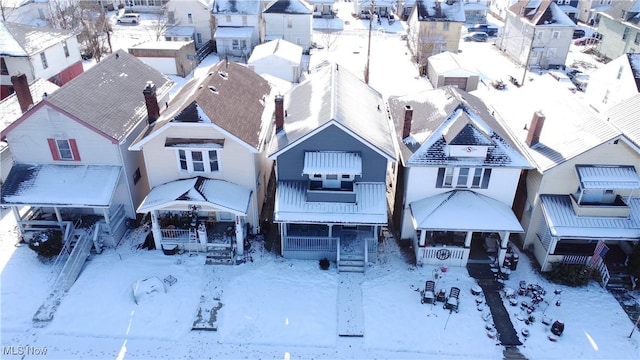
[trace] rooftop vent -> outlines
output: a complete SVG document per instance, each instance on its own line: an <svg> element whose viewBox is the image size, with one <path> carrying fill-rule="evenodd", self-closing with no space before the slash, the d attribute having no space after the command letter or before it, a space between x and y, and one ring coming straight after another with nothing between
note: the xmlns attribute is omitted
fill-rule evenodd
<svg viewBox="0 0 640 360"><path fill-rule="evenodd" d="M213 86L210 86L208 87L211 92L215 94L218 94L218 92L217 88Z"/></svg>
<svg viewBox="0 0 640 360"><path fill-rule="evenodd" d="M218 73L220 76L222 78L226 80L228 79L228 73L223 71L219 71Z"/></svg>

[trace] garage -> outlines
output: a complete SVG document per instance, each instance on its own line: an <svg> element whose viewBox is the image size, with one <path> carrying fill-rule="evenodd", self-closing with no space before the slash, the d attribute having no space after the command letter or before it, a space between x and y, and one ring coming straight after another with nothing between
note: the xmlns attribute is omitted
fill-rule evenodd
<svg viewBox="0 0 640 360"><path fill-rule="evenodd" d="M434 88L449 86L453 86L466 91L472 91L477 89L479 78L479 72L471 66L463 61L461 57L454 53L450 52L445 52L428 57L427 70L427 76Z"/></svg>
<svg viewBox="0 0 640 360"><path fill-rule="evenodd" d="M467 83L467 78L465 77L445 77L444 80L444 85L446 86L448 85L453 86L459 88L463 90L468 90L466 89Z"/></svg>

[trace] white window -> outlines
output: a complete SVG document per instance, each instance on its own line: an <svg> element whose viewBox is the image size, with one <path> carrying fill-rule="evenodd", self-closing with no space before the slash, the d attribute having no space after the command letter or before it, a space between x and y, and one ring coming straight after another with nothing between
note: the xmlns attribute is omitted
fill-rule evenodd
<svg viewBox="0 0 640 360"><path fill-rule="evenodd" d="M288 17L287 22L287 28L292 28L292 18L290 17Z"/></svg>
<svg viewBox="0 0 640 360"><path fill-rule="evenodd" d="M560 32L558 31L553 31L552 34L552 39L559 39L560 37Z"/></svg>
<svg viewBox="0 0 640 360"><path fill-rule="evenodd" d="M619 66L617 75L616 79L621 79L624 68L623 66Z"/></svg>
<svg viewBox="0 0 640 360"><path fill-rule="evenodd" d="M231 23L232 21L232 17L229 15L226 16L226 21L227 23Z"/></svg>
<svg viewBox="0 0 640 360"><path fill-rule="evenodd" d="M73 155L70 144L68 140L64 139L65 140L56 140L56 144L58 151L59 159L62 160L74 160Z"/></svg>
<svg viewBox="0 0 640 360"><path fill-rule="evenodd" d="M188 13L187 16L188 20L188 24L193 24L193 17L191 13Z"/></svg>
<svg viewBox="0 0 640 360"><path fill-rule="evenodd" d="M242 16L242 24L243 26L247 26L248 24L248 20L246 15Z"/></svg>
<svg viewBox="0 0 640 360"><path fill-rule="evenodd" d="M469 168L460 168L459 171L458 176L457 183L456 187L467 187L468 178L469 172Z"/></svg>
<svg viewBox="0 0 640 360"><path fill-rule="evenodd" d="M175 12L173 11L168 11L167 14L167 23L170 24L175 24Z"/></svg>
<svg viewBox="0 0 640 360"><path fill-rule="evenodd" d="M191 173L208 173L215 172L220 170L219 163L218 152L215 150L196 150L178 149L178 166L181 171Z"/></svg>
<svg viewBox="0 0 640 360"><path fill-rule="evenodd" d="M452 187L453 177L453 168L446 168L445 173L443 185L443 187Z"/></svg>
<svg viewBox="0 0 640 360"><path fill-rule="evenodd" d="M201 44L203 40L202 39L202 35L201 33L197 33L196 35L197 43Z"/></svg>
<svg viewBox="0 0 640 360"><path fill-rule="evenodd" d="M69 57L70 53L69 54L69 49L66 41L64 41L63 44L63 48L65 56L65 57Z"/></svg>
<svg viewBox="0 0 640 360"><path fill-rule="evenodd" d="M232 40L232 49L235 50L245 50L246 48L246 40L239 40L236 39Z"/></svg>
<svg viewBox="0 0 640 360"><path fill-rule="evenodd" d="M490 181L491 169L485 168L458 168L448 167L446 168L439 168L437 177L436 188L452 188L454 183L456 188L472 188L487 189Z"/></svg>
<svg viewBox="0 0 640 360"><path fill-rule="evenodd" d="M43 69L47 69L48 67L47 59L45 54L46 53L42 52L40 53L40 57Z"/></svg>

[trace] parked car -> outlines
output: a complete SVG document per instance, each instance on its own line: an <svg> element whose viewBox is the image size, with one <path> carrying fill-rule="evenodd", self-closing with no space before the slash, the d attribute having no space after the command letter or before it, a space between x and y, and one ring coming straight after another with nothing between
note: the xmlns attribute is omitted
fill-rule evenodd
<svg viewBox="0 0 640 360"><path fill-rule="evenodd" d="M583 45L596 45L598 44L600 40L598 38L590 37L584 37L574 41L574 44L582 46Z"/></svg>
<svg viewBox="0 0 640 360"><path fill-rule="evenodd" d="M571 79L577 75L582 73L583 72L577 69L574 69L567 72L567 76Z"/></svg>
<svg viewBox="0 0 640 360"><path fill-rule="evenodd" d="M584 30L580 29L575 29L573 32L573 39L576 39L584 37L586 34Z"/></svg>
<svg viewBox="0 0 640 360"><path fill-rule="evenodd" d="M549 71L549 75L550 75L559 82L570 83L571 81L571 79L564 73L560 71Z"/></svg>
<svg viewBox="0 0 640 360"><path fill-rule="evenodd" d="M136 13L126 13L122 15L117 19L117 23L129 23L136 24L140 22L140 15Z"/></svg>
<svg viewBox="0 0 640 360"><path fill-rule="evenodd" d="M585 91L589 81L589 75L585 74L577 74L571 78L571 82L575 85L577 89L581 91Z"/></svg>
<svg viewBox="0 0 640 360"><path fill-rule="evenodd" d="M469 33L478 32L483 32L488 34L488 36L497 36L499 30L498 27L486 24L475 24L468 27L468 31Z"/></svg>
<svg viewBox="0 0 640 360"><path fill-rule="evenodd" d="M488 34L484 32L474 32L464 37L464 41L468 41L485 42L488 40Z"/></svg>

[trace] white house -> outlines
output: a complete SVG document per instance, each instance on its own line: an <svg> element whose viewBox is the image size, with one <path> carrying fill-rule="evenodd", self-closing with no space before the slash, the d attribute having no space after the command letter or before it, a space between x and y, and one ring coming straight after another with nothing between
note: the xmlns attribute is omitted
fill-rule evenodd
<svg viewBox="0 0 640 360"><path fill-rule="evenodd" d="M142 214L151 213L153 237L157 248L179 248L190 251L207 251L210 261L220 260L233 261L234 257L243 255L244 241L248 235L258 233L260 226L260 215L265 199L272 163L264 154L268 131L272 130L273 100L269 83L244 65L224 60L209 69L207 76L192 79L174 97L161 117L142 131L129 149L137 153L142 152L147 173L147 180L151 189L137 211Z"/></svg>
<svg viewBox="0 0 640 360"><path fill-rule="evenodd" d="M299 46L282 39L278 39L257 45L248 61L249 67L258 74L268 74L289 82L298 82L302 69L303 48Z"/></svg>
<svg viewBox="0 0 640 360"><path fill-rule="evenodd" d="M332 18L336 16L335 6L336 0L310 0L306 2L313 6L313 18Z"/></svg>
<svg viewBox="0 0 640 360"><path fill-rule="evenodd" d="M35 1L31 0L3 0L2 5L3 11L1 20L4 22L11 22L35 26L43 26L48 23L47 19L49 16L49 0L39 0Z"/></svg>
<svg viewBox="0 0 640 360"><path fill-rule="evenodd" d="M212 14L213 4L213 0L171 0L165 5L167 13L167 30L170 34L173 27L180 27L180 31L187 31L183 28L190 28L189 34L192 34L193 40L197 49L213 39L213 18Z"/></svg>
<svg viewBox="0 0 640 360"><path fill-rule="evenodd" d="M128 147L145 125L147 118L156 118L160 112L157 100L166 101L173 81L124 51L119 50L37 103L0 133L0 138L8 143L15 162L2 189L1 198L2 205L11 207L23 237L46 226L63 228L66 223L91 225L97 223L101 231L95 235L106 246L116 246L126 229L126 220L136 218L135 209L148 191L143 163L139 154L128 151Z"/></svg>
<svg viewBox="0 0 640 360"><path fill-rule="evenodd" d="M303 0L276 0L267 6L263 12L264 32L263 42L275 39L283 39L300 46L307 52L311 46L311 40L313 29L313 8Z"/></svg>
<svg viewBox="0 0 640 360"><path fill-rule="evenodd" d="M523 0L511 6L507 12L503 34L497 42L500 49L504 51L506 55L519 64L524 64L528 67L548 68L555 66L564 66L571 43L575 24L560 8L555 2L548 0L533 1Z"/></svg>
<svg viewBox="0 0 640 360"><path fill-rule="evenodd" d="M261 1L257 0L214 0L212 13L215 20L214 38L216 50L219 56L223 58L227 56L240 57L246 60L260 40L262 9Z"/></svg>
<svg viewBox="0 0 640 360"><path fill-rule="evenodd" d="M506 17L506 14L509 8L518 1L516 0L494 0L489 3L489 12L495 17L503 21Z"/></svg>
<svg viewBox="0 0 640 360"><path fill-rule="evenodd" d="M76 37L76 33L72 31L40 27L4 22L0 22L0 46L2 50L0 54L0 99L4 98L13 92L10 78L10 74L21 73L27 75L27 81L31 82L38 78L46 79L61 86L83 72L83 68L79 45Z"/></svg>
<svg viewBox="0 0 640 360"><path fill-rule="evenodd" d="M640 54L630 53L621 56L602 66L590 73L589 84L586 89L585 94L585 99L589 104L599 112L603 112L615 105L631 97L640 93Z"/></svg>
<svg viewBox="0 0 640 360"><path fill-rule="evenodd" d="M521 171L532 166L510 140L507 133L481 99L455 87L447 86L438 89L388 98L389 110L395 127L401 162L398 167L398 176L394 209L394 221L402 239L411 240L418 264L465 266L468 260L489 261L488 254L481 249L487 240L500 242L495 248L501 263L506 256L510 234L521 233L523 229L512 209Z"/></svg>

